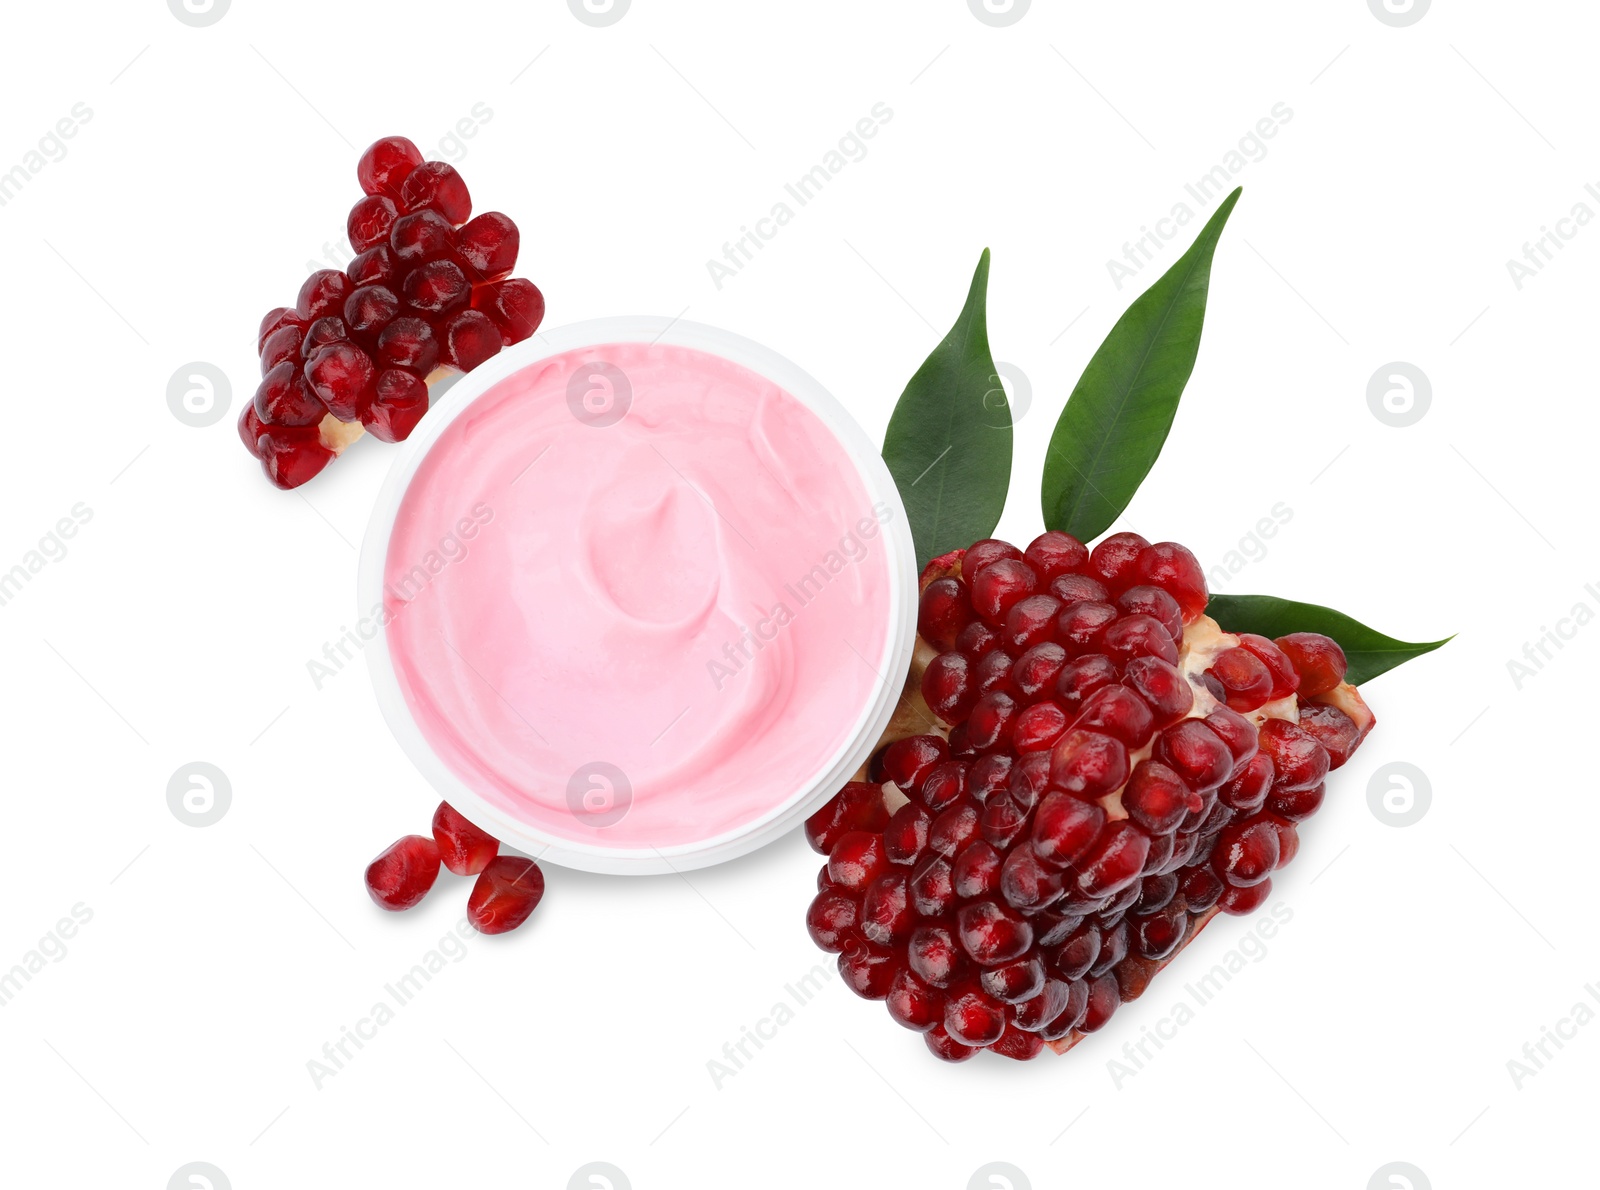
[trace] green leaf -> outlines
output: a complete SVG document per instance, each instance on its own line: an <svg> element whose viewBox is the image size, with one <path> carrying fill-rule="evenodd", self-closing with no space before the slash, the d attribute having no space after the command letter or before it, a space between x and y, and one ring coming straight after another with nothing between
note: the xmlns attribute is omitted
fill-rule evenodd
<svg viewBox="0 0 1600 1190"><path fill-rule="evenodd" d="M985 298L991 256L985 248L975 272L965 306L951 330L915 374L900 397L886 431L883 455L905 504L916 549L919 570L936 557L990 536L999 520L1009 487L1012 457L1012 427L1009 407L987 341Z"/></svg>
<svg viewBox="0 0 1600 1190"><path fill-rule="evenodd" d="M1212 595L1206 612L1230 633L1255 633L1272 639L1294 632L1318 632L1335 640L1344 651L1348 662L1347 680L1358 686L1407 661L1437 649L1454 637L1426 643L1409 643L1386 636L1333 609L1269 595Z"/></svg>
<svg viewBox="0 0 1600 1190"><path fill-rule="evenodd" d="M1237 188L1223 203L1178 262L1129 307L1094 355L1071 395L1051 439L1043 476L1042 501L1045 525L1089 542L1106 531L1126 508L1161 451L1197 357L1204 320L1213 255L1224 226L1242 191Z"/></svg>

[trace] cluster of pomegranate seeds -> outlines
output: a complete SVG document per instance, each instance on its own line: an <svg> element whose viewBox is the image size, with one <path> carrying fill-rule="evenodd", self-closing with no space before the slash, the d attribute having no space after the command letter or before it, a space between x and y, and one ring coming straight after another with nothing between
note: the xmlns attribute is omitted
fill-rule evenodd
<svg viewBox="0 0 1600 1190"><path fill-rule="evenodd" d="M393 911L410 909L419 903L436 882L441 865L456 875L478 877L468 900L468 920L483 934L505 933L522 924L539 904L544 892L544 873L532 859L498 854L500 843L442 801L433 816L431 836L405 835L377 857L366 869L365 880L370 897L382 908Z"/></svg>
<svg viewBox="0 0 1600 1190"><path fill-rule="evenodd" d="M273 309L262 320L257 341L263 381L238 421L241 439L278 488L294 488L311 479L364 430L382 441L397 442L408 437L428 408L427 374L440 365L466 372L537 330L544 314L544 297L530 281L510 277L521 239L515 222L497 211L471 217L470 193L458 172L445 162L424 162L414 143L402 137L385 137L366 149L356 170L364 195L350 211L346 227L355 257L345 270L320 270L306 279L294 307Z"/></svg>
<svg viewBox="0 0 1600 1190"><path fill-rule="evenodd" d="M1203 614L1209 599L1200 565L1187 548L1121 532L1092 550L1066 534L1051 531L1024 550L990 539L933 563L923 577L918 636L937 653L921 674L922 699L949 731L901 737L874 754L864 781L851 783L806 823L807 839L828 858L806 920L815 943L838 956L842 978L859 996L882 1000L895 1021L922 1034L936 1056L958 1062L985 1048L1021 1060L1099 1030L1214 913L1248 914L1270 896L1271 876L1298 851L1296 825L1320 807L1327 771L1344 763L1372 725L1372 715L1344 679L1345 655L1330 638L1304 632L1279 639L1227 634Z"/></svg>

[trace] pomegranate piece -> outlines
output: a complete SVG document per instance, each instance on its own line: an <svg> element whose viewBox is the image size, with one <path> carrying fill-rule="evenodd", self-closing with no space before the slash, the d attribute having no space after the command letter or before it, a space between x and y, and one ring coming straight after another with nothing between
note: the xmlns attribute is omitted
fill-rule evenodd
<svg viewBox="0 0 1600 1190"><path fill-rule="evenodd" d="M415 145L405 137L389 136L376 141L363 152L357 165L357 178L363 192L368 195L382 194L394 199L400 198L402 185L406 178L424 160Z"/></svg>
<svg viewBox="0 0 1600 1190"><path fill-rule="evenodd" d="M439 852L434 839L418 835L407 835L396 841L368 865L365 874L366 888L373 901L383 909L394 911L410 909L420 902L436 881L441 863Z"/></svg>
<svg viewBox="0 0 1600 1190"><path fill-rule="evenodd" d="M545 311L545 302L541 291L531 282L518 277L475 287L471 304L491 319L501 333L503 345L508 346L526 339L534 333L542 322Z"/></svg>
<svg viewBox="0 0 1600 1190"><path fill-rule="evenodd" d="M515 265L520 245L520 236L516 223L500 212L485 212L465 223L457 232L457 255L467 273L475 283L497 280L507 275Z"/></svg>
<svg viewBox="0 0 1600 1190"><path fill-rule="evenodd" d="M443 865L454 874L464 876L477 875L483 871L498 852L500 842L469 821L447 803L441 802L435 812L432 822L432 832Z"/></svg>
<svg viewBox="0 0 1600 1190"><path fill-rule="evenodd" d="M453 226L459 226L467 221L471 213L471 199L465 182L452 166L444 162L428 161L414 167L401 183L400 200L407 213L428 210L436 212Z"/></svg>
<svg viewBox="0 0 1600 1190"><path fill-rule="evenodd" d="M505 933L522 925L538 905L544 894L545 883L543 874L536 862L525 857L502 855L490 861L478 876L468 900L468 919L479 932L488 935Z"/></svg>

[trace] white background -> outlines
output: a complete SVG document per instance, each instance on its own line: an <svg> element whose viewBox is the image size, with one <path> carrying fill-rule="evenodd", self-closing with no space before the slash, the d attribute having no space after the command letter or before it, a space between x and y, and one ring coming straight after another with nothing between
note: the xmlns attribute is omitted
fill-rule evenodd
<svg viewBox="0 0 1600 1190"><path fill-rule="evenodd" d="M76 503L93 517L1 612L9 859L0 871L0 968L21 960L79 902L94 916L0 1013L4 1183L161 1188L188 1162L212 1162L233 1186L563 1186L585 1162L612 1162L634 1187L868 1184L963 1187L984 1162L1011 1162L1035 1185L1363 1186L1388 1161L1412 1162L1435 1187L1556 1183L1592 1122L1600 1027L1585 1027L1518 1089L1506 1062L1569 1014L1600 974L1589 875L1599 820L1589 724L1597 630L1585 628L1518 690L1506 663L1580 601L1600 609L1592 532L1594 224L1518 291L1505 263L1600 184L1591 111L1596 16L1588 4L1442 0L1411 28L1382 24L1361 0L1036 4L1007 29L980 24L964 1L774 4L637 0L619 24L590 28L556 0L425 4L239 0L211 27L186 27L158 0L9 7L0 169L16 164L79 102L93 118L0 209L8 372L0 570L20 562ZM706 1065L820 963L801 923L818 862L797 835L739 862L684 878L607 879L554 870L535 922L503 939L478 939L319 1091L305 1066L463 916L467 883L450 877L411 915L380 914L361 888L362 865L396 835L425 828L435 800L387 734L360 663L315 690L305 665L353 617L355 550L390 455L365 441L297 495L271 490L237 441L233 418L256 384L255 326L267 307L292 302L309 261L341 241L360 147L401 132L429 151L481 102L493 114L454 155L480 207L512 213L553 324L621 313L681 314L765 341L825 382L877 438L902 386L956 314L981 248L994 249L989 321L994 352L1030 380L1003 536L1035 535L1043 443L1090 352L1157 267L1117 291L1105 265L1280 102L1294 115L1238 177L1246 192L1218 251L1204 348L1166 453L1129 511L1127 527L1187 543L1213 566L1281 501L1293 518L1228 588L1323 601L1405 639L1458 638L1368 689L1380 726L1331 790L1275 896L1294 916L1250 967L1120 1087L1107 1066L1253 925L1224 919L1103 1033L1064 1059L946 1065L835 979L719 1090ZM894 117L825 191L719 291L705 265L881 101ZM167 778L195 759L218 764L233 785L227 816L198 830L168 812ZM1431 778L1432 808L1414 827L1386 826L1367 806L1368 777L1399 759ZM1367 407L1368 378L1400 359L1432 379L1432 407L1410 428L1387 426ZM169 412L168 379L190 360L213 363L232 383L227 417L196 429Z"/></svg>

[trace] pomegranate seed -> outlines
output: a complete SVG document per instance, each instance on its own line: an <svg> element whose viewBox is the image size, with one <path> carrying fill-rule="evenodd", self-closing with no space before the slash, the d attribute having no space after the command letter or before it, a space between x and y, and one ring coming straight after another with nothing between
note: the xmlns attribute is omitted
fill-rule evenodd
<svg viewBox="0 0 1600 1190"><path fill-rule="evenodd" d="M1216 905L1224 890L1225 886L1220 878L1207 868L1197 867L1188 870L1180 882L1180 889L1190 913L1196 915L1206 912Z"/></svg>
<svg viewBox="0 0 1600 1190"><path fill-rule="evenodd" d="M1119 922L1114 925L1109 925L1101 930L1101 953L1089 973L1090 979L1096 979L1113 970L1127 956L1129 931L1125 922Z"/></svg>
<svg viewBox="0 0 1600 1190"><path fill-rule="evenodd" d="M1011 1024L1024 1031L1038 1032L1060 1017L1068 1006L1071 995L1071 985L1065 981L1054 978L1047 978L1041 991L1033 997L1013 1004L1008 1014Z"/></svg>
<svg viewBox="0 0 1600 1190"><path fill-rule="evenodd" d="M1299 709L1299 727L1322 745L1328 754L1330 770L1339 768L1347 761L1362 739L1361 729L1355 722L1336 707L1320 704L1302 704Z"/></svg>
<svg viewBox="0 0 1600 1190"><path fill-rule="evenodd" d="M1002 646L1014 653L1020 653L1050 639L1056 617L1062 608L1061 601L1051 594L1036 594L1023 599L1013 606L1007 614L1002 634Z"/></svg>
<svg viewBox="0 0 1600 1190"><path fill-rule="evenodd" d="M922 802L932 813L938 813L966 797L967 785L967 768L959 762L949 762L935 767L924 780L920 794Z"/></svg>
<svg viewBox="0 0 1600 1190"><path fill-rule="evenodd" d="M272 425L305 427L318 425L327 412L326 407L312 391L296 363L285 361L275 366L264 378L255 393L252 406L259 421Z"/></svg>
<svg viewBox="0 0 1600 1190"><path fill-rule="evenodd" d="M321 270L311 274L302 285L295 310L309 322L326 315L340 313L351 288L348 280L343 273L337 270Z"/></svg>
<svg viewBox="0 0 1600 1190"><path fill-rule="evenodd" d="M879 787L863 782L852 782L805 821L804 831L808 844L818 853L829 854L837 842L846 832L855 831L875 832L883 830L890 818Z"/></svg>
<svg viewBox="0 0 1600 1190"><path fill-rule="evenodd" d="M966 968L966 960L960 950L950 929L941 925L918 926L912 933L907 943L907 962L909 969L928 985L944 988Z"/></svg>
<svg viewBox="0 0 1600 1190"><path fill-rule="evenodd" d="M452 260L443 259L425 262L407 276L403 284L403 295L408 306L429 315L447 315L467 307L471 297L471 287L461 267ZM498 349L498 331L494 340Z"/></svg>
<svg viewBox="0 0 1600 1190"><path fill-rule="evenodd" d="M999 691L1010 694L1015 690L1010 673L1014 665L1011 655L1000 649L994 649L984 654L977 662L973 670L974 680L980 694L992 691Z"/></svg>
<svg viewBox="0 0 1600 1190"><path fill-rule="evenodd" d="M1023 832L1027 824L1027 813L1007 795L995 798L985 805L981 818L981 832L984 839L999 851L1006 851Z"/></svg>
<svg viewBox="0 0 1600 1190"><path fill-rule="evenodd" d="M1240 813L1249 814L1259 809L1265 801L1272 784L1275 772L1272 760L1267 754L1260 752L1238 767L1233 776L1218 789L1218 796L1222 804Z"/></svg>
<svg viewBox="0 0 1600 1190"><path fill-rule="evenodd" d="M280 307L271 311L262 319L258 335L258 354L263 352L267 338L275 332L286 327L296 327L303 333L307 320L295 309Z"/></svg>
<svg viewBox="0 0 1600 1190"><path fill-rule="evenodd" d="M366 869L365 878L367 890L373 901L382 908L393 911L410 909L420 902L436 881L440 866L440 857L434 839L418 835L408 835L399 839L377 857Z"/></svg>
<svg viewBox="0 0 1600 1190"><path fill-rule="evenodd" d="M862 899L860 932L871 942L884 946L904 937L914 923L906 874L902 871L890 871L876 878L868 887Z"/></svg>
<svg viewBox="0 0 1600 1190"><path fill-rule="evenodd" d="M281 489L294 489L315 477L334 457L334 453L323 444L315 427L280 427L268 426L257 440L256 453L270 482Z"/></svg>
<svg viewBox="0 0 1600 1190"><path fill-rule="evenodd" d="M1320 807L1325 797L1326 786L1320 784L1308 790L1280 790L1275 787L1268 797L1265 808L1273 814L1292 822L1302 821L1315 813Z"/></svg>
<svg viewBox="0 0 1600 1190"><path fill-rule="evenodd" d="M1025 811L1031 811L1046 791L1049 783L1050 757L1039 753L1033 753L1019 757L1010 769L1007 785L1007 795L1017 806Z"/></svg>
<svg viewBox="0 0 1600 1190"><path fill-rule="evenodd" d="M953 806L937 816L930 828L929 847L934 854L950 857L955 856L964 845L979 832L979 809L972 801L966 801Z"/></svg>
<svg viewBox="0 0 1600 1190"><path fill-rule="evenodd" d="M913 867L909 889L913 907L923 918L940 917L953 906L956 896L953 885L952 864L948 857L927 850Z"/></svg>
<svg viewBox="0 0 1600 1190"><path fill-rule="evenodd" d="M1052 753L1051 785L1086 800L1095 800L1120 788L1128 779L1128 759L1126 747L1119 740L1099 732L1073 729L1056 744Z"/></svg>
<svg viewBox="0 0 1600 1190"><path fill-rule="evenodd" d="M396 219L390 232L389 247L398 267L408 271L427 261L442 258L450 254L454 246L454 228L442 216L431 210L423 210L415 213L403 215Z"/></svg>
<svg viewBox="0 0 1600 1190"><path fill-rule="evenodd" d="M1260 748L1272 759L1275 770L1273 793L1307 790L1321 784L1329 768L1328 753L1312 735L1287 720L1269 718L1259 729Z"/></svg>
<svg viewBox="0 0 1600 1190"><path fill-rule="evenodd" d="M357 171L358 180L364 193L369 195L382 194L399 199L403 181L416 167L422 164L422 156L413 143L405 137L391 136L376 141L364 151L358 162Z"/></svg>
<svg viewBox="0 0 1600 1190"><path fill-rule="evenodd" d="M956 649L965 656L975 661L1000 645L1000 637L997 631L981 621L975 621L960 632L957 637Z"/></svg>
<svg viewBox="0 0 1600 1190"><path fill-rule="evenodd" d="M1138 534L1126 532L1112 535L1102 540L1091 553L1087 573L1102 582L1112 594L1119 594L1139 581L1134 577L1139 556L1149 545L1148 541Z"/></svg>
<svg viewBox="0 0 1600 1190"><path fill-rule="evenodd" d="M1176 895L1179 882L1178 876L1174 873L1158 875L1148 875L1141 882L1138 900L1131 909L1135 916L1147 916L1160 911L1168 906Z"/></svg>
<svg viewBox="0 0 1600 1190"><path fill-rule="evenodd" d="M1040 803L1033 823L1032 846L1041 860L1057 866L1064 866L1076 862L1098 838L1106 820L1105 811L1098 805L1061 792L1051 792Z"/></svg>
<svg viewBox="0 0 1600 1190"><path fill-rule="evenodd" d="M1201 799L1172 768L1156 760L1146 758L1137 765L1122 794L1122 805L1132 819L1152 835L1165 835L1177 829L1187 814L1198 811L1202 805Z"/></svg>
<svg viewBox="0 0 1600 1190"><path fill-rule="evenodd" d="M1256 634L1240 634L1240 646L1254 655L1265 665L1272 677L1272 687L1268 699L1274 701L1295 693L1298 687L1299 677L1289 657L1272 640Z"/></svg>
<svg viewBox="0 0 1600 1190"><path fill-rule="evenodd" d="M971 767L969 778L970 795L980 802L986 803L996 796L1008 793L1011 774L1016 764L1016 759L1006 754L990 754L975 761Z"/></svg>
<svg viewBox="0 0 1600 1190"><path fill-rule="evenodd" d="M984 840L977 840L964 847L952 866L951 879L954 895L961 900L971 900L991 895L999 890L1002 861L999 854L991 844Z"/></svg>
<svg viewBox="0 0 1600 1190"><path fill-rule="evenodd" d="M1067 661L1066 651L1053 641L1033 646L1021 655L1013 665L1010 673L1012 687L1027 699L1036 699L1045 692L1052 689Z"/></svg>
<svg viewBox="0 0 1600 1190"><path fill-rule="evenodd" d="M1232 647L1220 652L1206 672L1220 683L1224 691L1227 706L1234 711L1243 712L1253 711L1268 702L1272 694L1273 676L1265 663L1251 651L1241 647Z"/></svg>
<svg viewBox="0 0 1600 1190"><path fill-rule="evenodd" d="M545 303L542 293L531 282L518 278L478 286L474 289L472 305L489 317L501 333L503 345L508 346L527 339L539 328L545 312Z"/></svg>
<svg viewBox="0 0 1600 1190"><path fill-rule="evenodd" d="M820 891L811 903L806 919L808 932L817 946L826 952L837 953L843 949L848 933L857 927L858 906L856 901L845 893L832 889Z"/></svg>
<svg viewBox="0 0 1600 1190"><path fill-rule="evenodd" d="M946 1003L943 1024L950 1037L960 1043L980 1047L989 1045L1000 1039L1004 1032L1006 1022L1004 1009L999 1003L976 988L967 988L951 996Z"/></svg>
<svg viewBox="0 0 1600 1190"><path fill-rule="evenodd" d="M1002 557L984 566L970 581L971 600L975 611L991 626L1000 627L1013 606L1034 593L1038 585L1038 578L1021 558Z"/></svg>
<svg viewBox="0 0 1600 1190"><path fill-rule="evenodd" d="M1175 666L1156 657L1142 657L1129 662L1124 670L1124 682L1142 697L1155 714L1155 726L1159 729L1169 726L1187 716L1193 705L1193 689Z"/></svg>
<svg viewBox="0 0 1600 1190"><path fill-rule="evenodd" d="M257 456L256 443L266 428L255 411L254 402L246 402L243 407L237 425L240 438L253 458Z"/></svg>
<svg viewBox="0 0 1600 1190"><path fill-rule="evenodd" d="M1017 752L1025 754L1042 752L1051 748L1067 729L1068 720L1064 711L1054 703L1046 701L1029 707L1016 717L1012 730L1012 745Z"/></svg>
<svg viewBox="0 0 1600 1190"><path fill-rule="evenodd" d="M999 891L1008 904L1017 909L1027 911L1041 910L1059 900L1065 891L1065 878L1044 867L1031 846L1024 845L1014 848L1005 858L1001 866Z"/></svg>
<svg viewBox="0 0 1600 1190"><path fill-rule="evenodd" d="M1228 884L1239 887L1250 887L1266 879L1277 866L1280 855L1278 832L1272 823L1262 820L1232 823L1222 830L1212 855L1212 865Z"/></svg>
<svg viewBox="0 0 1600 1190"><path fill-rule="evenodd" d="M1275 868L1281 869L1289 864L1298 852L1299 844L1298 832L1293 824L1279 818L1268 816L1264 821L1270 824L1277 834L1279 842L1279 857Z"/></svg>
<svg viewBox="0 0 1600 1190"><path fill-rule="evenodd" d="M986 994L1004 1003L1017 1004L1041 993L1046 983L1046 973L1042 962L1036 955L1027 955L1010 963L984 970L979 977L980 986Z"/></svg>
<svg viewBox="0 0 1600 1190"><path fill-rule="evenodd" d="M492 860L478 876L468 900L468 920L481 934L492 935L508 932L524 923L543 898L545 883L542 871L534 861L523 857L503 855Z"/></svg>
<svg viewBox="0 0 1600 1190"><path fill-rule="evenodd" d="M1147 703L1128 687L1121 685L1110 685L1094 693L1084 704L1075 723L1076 727L1082 729L1097 729L1118 739L1129 748L1139 748L1148 742L1155 729L1154 715Z"/></svg>
<svg viewBox="0 0 1600 1190"><path fill-rule="evenodd" d="M413 168L401 185L400 200L406 212L435 211L454 227L467 222L471 212L471 199L467 188L459 173L447 163L429 160Z"/></svg>
<svg viewBox="0 0 1600 1190"><path fill-rule="evenodd" d="M884 832L886 854L892 863L907 865L913 863L926 848L932 817L927 809L915 803L908 803L892 816Z"/></svg>
<svg viewBox="0 0 1600 1190"><path fill-rule="evenodd" d="M895 741L884 750L882 762L885 779L894 783L908 798L917 796L928 774L948 758L949 750L947 742L937 735L918 735Z"/></svg>
<svg viewBox="0 0 1600 1190"><path fill-rule="evenodd" d="M1121 1004L1120 992L1114 975L1106 974L1095 979L1089 986L1086 1011L1078 1029L1085 1034L1096 1032L1103 1027Z"/></svg>
<svg viewBox="0 0 1600 1190"><path fill-rule="evenodd" d="M343 308L344 323L350 333L366 341L375 341L380 332L399 314L400 301L393 291L385 286L373 284L360 287L352 291Z"/></svg>
<svg viewBox="0 0 1600 1190"><path fill-rule="evenodd" d="M520 236L517 226L508 216L498 212L486 212L465 223L457 232L457 253L469 276L477 283L495 280L508 274L514 266L518 255Z"/></svg>
<svg viewBox="0 0 1600 1190"><path fill-rule="evenodd" d="M501 333L491 320L479 310L465 309L453 315L442 328L443 349L441 354L444 361L464 372L470 372L502 349Z"/></svg>
<svg viewBox="0 0 1600 1190"><path fill-rule="evenodd" d="M370 284L383 285L392 288L399 275L395 257L386 243L358 254L347 267L346 274L352 287L357 288Z"/></svg>
<svg viewBox="0 0 1600 1190"><path fill-rule="evenodd" d="M441 802L433 817L432 831L443 865L456 875L467 876L480 874L498 852L499 844L498 840L481 830L446 803Z"/></svg>
<svg viewBox="0 0 1600 1190"><path fill-rule="evenodd" d="M1063 605L1070 605L1077 602L1110 602L1111 595L1105 586L1096 579L1084 574L1070 574L1057 577L1050 582L1050 592L1062 601Z"/></svg>
<svg viewBox="0 0 1600 1190"><path fill-rule="evenodd" d="M1173 597L1179 605L1185 623L1192 622L1204 613L1209 599L1203 573L1194 553L1174 542L1164 542L1150 546L1139 553L1134 570L1139 583L1160 587Z"/></svg>
<svg viewBox="0 0 1600 1190"><path fill-rule="evenodd" d="M394 201L385 194L366 195L354 204L347 219L347 234L353 250L360 253L379 245L386 244L398 211Z"/></svg>
<svg viewBox="0 0 1600 1190"><path fill-rule="evenodd" d="M1177 646L1160 622L1152 616L1140 614L1123 615L1103 631L1100 639L1105 652L1117 665L1125 665L1129 662L1142 657L1154 657L1175 665L1179 657Z"/></svg>
<svg viewBox="0 0 1600 1190"><path fill-rule="evenodd" d="M956 723L966 718L978 694L972 674L972 662L963 654L956 652L942 653L929 664L922 678L922 694L930 709L938 718L947 723Z"/></svg>
<svg viewBox="0 0 1600 1190"><path fill-rule="evenodd" d="M855 830L844 833L831 850L828 867L830 879L840 888L859 895L887 869L888 861L881 835Z"/></svg>
<svg viewBox="0 0 1600 1190"><path fill-rule="evenodd" d="M979 751L985 751L1006 746L1010 739L1012 723L1017 711L1016 701L1008 694L1001 691L991 691L978 698L966 722L970 744Z"/></svg>
<svg viewBox="0 0 1600 1190"><path fill-rule="evenodd" d="M1217 788L1230 776L1235 765L1231 751L1215 731L1199 720L1186 719L1163 730L1157 738L1153 755L1180 775L1190 788L1202 793Z"/></svg>
<svg viewBox="0 0 1600 1190"><path fill-rule="evenodd" d="M1096 925L1085 923L1078 927L1070 937L1047 956L1047 961L1055 972L1064 980L1070 982L1082 979L1097 962L1101 948L1101 934Z"/></svg>
<svg viewBox="0 0 1600 1190"><path fill-rule="evenodd" d="M968 956L982 965L995 965L1017 958L1027 952L1033 942L1033 929L1026 920L990 899L966 904L957 913L957 937Z"/></svg>
<svg viewBox="0 0 1600 1190"><path fill-rule="evenodd" d="M1049 1042L1063 1039L1080 1026L1087 1014L1090 986L1087 981L1080 980L1068 984L1068 1003L1059 1016L1039 1032L1042 1041Z"/></svg>
<svg viewBox="0 0 1600 1190"><path fill-rule="evenodd" d="M951 649L958 634L974 617L964 584L951 576L934 580L922 592L919 603L918 635L941 650Z"/></svg>
<svg viewBox="0 0 1600 1190"><path fill-rule="evenodd" d="M301 363L301 346L305 333L301 325L287 324L268 335L261 348L260 361L263 377L283 362Z"/></svg>
<svg viewBox="0 0 1600 1190"><path fill-rule="evenodd" d="M1055 639L1066 648L1070 656L1077 657L1090 653L1099 654L1103 633L1120 618L1117 609L1109 603L1094 601L1082 601L1066 606L1058 616L1055 627Z"/></svg>
<svg viewBox="0 0 1600 1190"><path fill-rule="evenodd" d="M1270 877L1257 884L1248 887L1230 886L1223 891L1217 904L1221 911L1233 915L1246 915L1263 905L1270 895L1271 881Z"/></svg>
<svg viewBox="0 0 1600 1190"><path fill-rule="evenodd" d="M1225 707L1218 707L1205 717L1205 724L1220 737L1228 748L1236 767L1245 764L1258 753L1258 731L1256 725L1239 713Z"/></svg>
<svg viewBox="0 0 1600 1190"><path fill-rule="evenodd" d="M885 999L885 1004L890 1016L898 1023L917 1032L925 1032L943 1019L942 997L927 986L908 970L902 969L895 974Z"/></svg>
<svg viewBox="0 0 1600 1190"><path fill-rule="evenodd" d="M1338 644L1330 638L1320 634L1301 632L1279 637L1275 643L1287 656L1299 676L1298 693L1303 700L1331 691L1343 681L1347 668L1345 654Z"/></svg>
<svg viewBox="0 0 1600 1190"><path fill-rule="evenodd" d="M839 971L847 986L861 998L881 1000L887 996L897 970L890 952L872 946L856 934L838 958Z"/></svg>
<svg viewBox="0 0 1600 1190"><path fill-rule="evenodd" d="M1188 915L1183 909L1174 907L1165 909L1149 916L1140 918L1133 926L1132 946L1135 952L1143 958L1154 960L1165 959L1175 951L1185 938L1188 926Z"/></svg>
<svg viewBox="0 0 1600 1190"><path fill-rule="evenodd" d="M978 572L995 561L1003 559L1021 560L1024 554L1013 545L997 539L984 539L967 548L962 556L961 569L963 578L970 585Z"/></svg>
<svg viewBox="0 0 1600 1190"><path fill-rule="evenodd" d="M1142 585L1129 588L1116 601L1117 605L1124 613L1146 615L1158 621L1175 642L1181 642L1183 631L1182 613L1176 601L1167 592L1156 586Z"/></svg>
<svg viewBox="0 0 1600 1190"><path fill-rule="evenodd" d="M432 327L420 318L402 315L390 322L379 335L377 343L378 359L381 366L389 368L404 368L424 377L439 363L440 347Z"/></svg>
<svg viewBox="0 0 1600 1190"><path fill-rule="evenodd" d="M1149 851L1150 837L1132 822L1124 820L1109 825L1079 863L1080 874L1076 885L1083 894L1090 897L1104 897L1121 891L1138 880Z"/></svg>
<svg viewBox="0 0 1600 1190"><path fill-rule="evenodd" d="M1023 556L1042 581L1048 583L1060 576L1070 573L1081 573L1088 564L1090 551L1079 541L1065 532L1049 531L1035 539L1026 550Z"/></svg>
<svg viewBox="0 0 1600 1190"><path fill-rule="evenodd" d="M396 369L386 369L377 375L372 403L361 414L362 423L375 438L387 442L397 442L406 439L429 409L429 396L426 384L411 373Z"/></svg>
<svg viewBox="0 0 1600 1190"><path fill-rule="evenodd" d="M339 420L348 422L358 420L372 400L376 373L373 362L361 349L347 342L334 342L321 347L304 364L304 374L312 390Z"/></svg>
<svg viewBox="0 0 1600 1190"><path fill-rule="evenodd" d="M954 1062L966 1061L980 1051L977 1047L968 1046L954 1040L940 1023L922 1035L930 1051L937 1057L945 1061Z"/></svg>
<svg viewBox="0 0 1600 1190"><path fill-rule="evenodd" d="M1117 682L1117 668L1107 657L1097 654L1075 659L1064 666L1057 681L1056 688L1056 697L1070 713L1081 711L1082 706L1093 693Z"/></svg>
<svg viewBox="0 0 1600 1190"><path fill-rule="evenodd" d="M327 315L313 321L308 327L300 347L300 358L307 361L318 349L333 343L349 342L349 334L343 319L336 315Z"/></svg>
<svg viewBox="0 0 1600 1190"><path fill-rule="evenodd" d="M1169 868L1169 863L1177 852L1176 836L1170 832L1165 834L1152 835L1150 852L1147 857L1143 870L1145 876L1159 875L1174 870L1182 863Z"/></svg>

